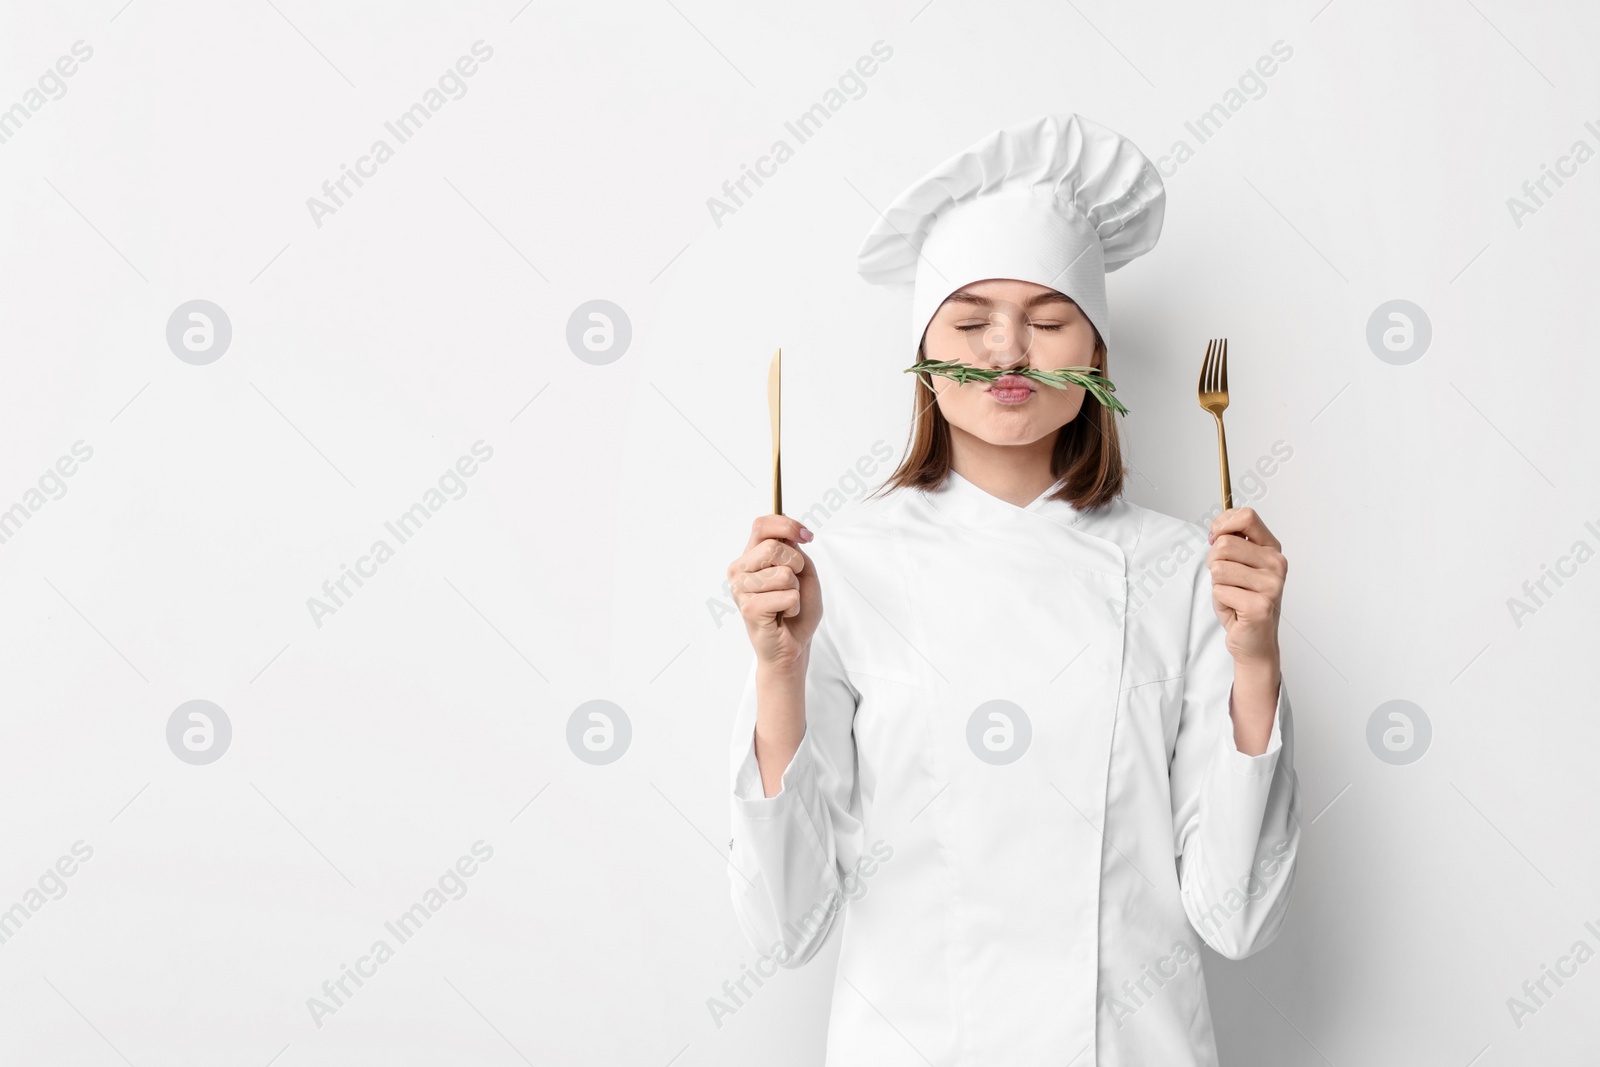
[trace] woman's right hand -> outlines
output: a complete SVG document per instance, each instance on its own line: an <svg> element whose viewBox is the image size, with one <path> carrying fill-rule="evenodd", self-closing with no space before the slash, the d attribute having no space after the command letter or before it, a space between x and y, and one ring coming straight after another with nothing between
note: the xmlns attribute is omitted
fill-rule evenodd
<svg viewBox="0 0 1600 1067"><path fill-rule="evenodd" d="M813 535L799 521L778 513L755 518L746 551L729 565L727 574L733 598L740 611L760 668L776 673L803 669L807 661L810 642L822 615L820 584L812 561L795 544L811 540Z"/></svg>

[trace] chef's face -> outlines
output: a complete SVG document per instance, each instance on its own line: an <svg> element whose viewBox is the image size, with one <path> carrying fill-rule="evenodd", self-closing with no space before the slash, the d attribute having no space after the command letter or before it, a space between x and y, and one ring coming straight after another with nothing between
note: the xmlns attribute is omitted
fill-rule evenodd
<svg viewBox="0 0 1600 1067"><path fill-rule="evenodd" d="M1060 293L1039 284L1014 280L992 279L967 284L945 299L925 331L923 350L924 358L941 361L955 360L986 369L1101 367L1094 327L1075 303ZM995 445L1028 445L1050 435L1079 416L1086 390L1073 384L1061 389L1023 377L1003 377L992 383L974 381L963 384L930 374L940 411L957 434L966 433Z"/></svg>

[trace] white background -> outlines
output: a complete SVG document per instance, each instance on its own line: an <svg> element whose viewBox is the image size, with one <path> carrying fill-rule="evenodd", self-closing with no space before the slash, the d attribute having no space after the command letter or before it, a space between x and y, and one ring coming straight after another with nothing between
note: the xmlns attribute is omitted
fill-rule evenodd
<svg viewBox="0 0 1600 1067"><path fill-rule="evenodd" d="M726 872L728 727L751 652L720 584L767 499L766 361L784 347L787 510L806 511L882 439L900 454L911 406L902 296L861 283L852 256L877 211L930 166L995 128L1048 112L1078 112L1130 136L1154 159L1186 139L1195 155L1169 175L1166 229L1156 250L1109 279L1135 502L1198 522L1217 501L1214 430L1193 396L1206 338L1230 337L1235 502L1257 506L1291 559L1282 635L1307 820L1293 907L1279 940L1246 962L1205 956L1223 1061L1235 1065L1563 1064L1592 1044L1600 962L1589 960L1519 1027L1506 1001L1600 927L1594 646L1600 562L1588 561L1518 626L1506 603L1581 540L1600 549L1592 433L1597 160L1516 225L1505 202L1600 122L1593 7L1480 0L1404 4L831 3L777 6L682 0L611 5L101 1L4 7L0 108L12 106L80 39L94 55L1 146L0 507L29 511L1 547L0 910L17 905L79 840L94 854L0 946L0 1062L67 1064L804 1064L820 1062L834 950L774 979L718 1026L707 1003L756 956L734 925ZM320 227L306 205L480 39L493 58ZM481 839L494 857L320 1027L307 1005ZM715 223L706 205L881 39L894 54L736 213ZM320 627L307 605L480 439L494 455ZM168 717L193 698L223 707L234 734L221 760L192 767L167 747ZM567 747L568 716L593 698L617 702L633 727L622 759L591 767ZM196 367L167 347L167 318L193 298L223 307L234 337L220 360ZM1434 336L1422 359L1392 366L1366 344L1368 316L1393 298L1424 308ZM1434 733L1424 758L1396 767L1368 748L1367 720L1393 698L1424 708ZM568 316L594 298L625 309L633 341L617 361L593 366L567 347ZM1185 129L1280 40L1294 54L1204 145ZM28 510L28 491L80 439L93 450L54 499ZM1244 472L1279 441L1293 456L1256 484Z"/></svg>

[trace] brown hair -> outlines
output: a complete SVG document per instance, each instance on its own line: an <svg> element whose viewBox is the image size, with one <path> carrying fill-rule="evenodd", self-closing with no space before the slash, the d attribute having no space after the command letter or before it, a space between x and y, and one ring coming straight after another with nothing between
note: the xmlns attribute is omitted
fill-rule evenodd
<svg viewBox="0 0 1600 1067"><path fill-rule="evenodd" d="M1066 501L1078 510L1092 510L1109 504L1123 491L1125 475L1115 414L1086 393L1078 415L1058 430L1051 458L1052 475L1066 480L1051 496ZM931 375L922 373L914 397L913 425L907 450L897 469L869 497L894 489L905 488L933 489L943 484L952 468L951 428L931 393ZM1094 350L1102 372L1109 376L1105 345L1096 329ZM923 349L919 345L918 359L923 359Z"/></svg>

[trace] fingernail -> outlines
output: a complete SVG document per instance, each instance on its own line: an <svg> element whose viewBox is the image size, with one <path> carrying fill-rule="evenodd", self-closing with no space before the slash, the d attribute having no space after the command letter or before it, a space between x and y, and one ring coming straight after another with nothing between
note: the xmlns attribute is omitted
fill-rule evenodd
<svg viewBox="0 0 1600 1067"><path fill-rule="evenodd" d="M812 540L814 536L810 530L802 525L800 528L802 541L808 541Z"/></svg>

